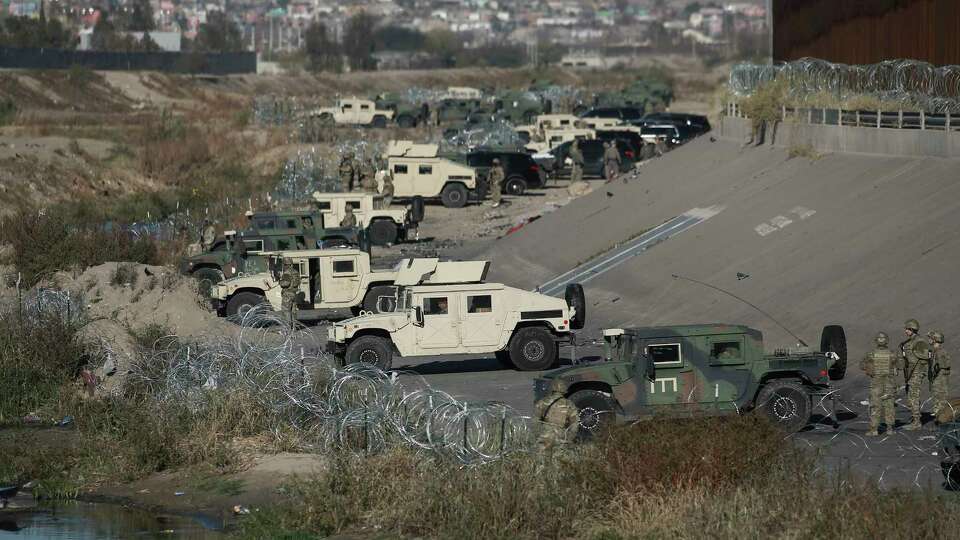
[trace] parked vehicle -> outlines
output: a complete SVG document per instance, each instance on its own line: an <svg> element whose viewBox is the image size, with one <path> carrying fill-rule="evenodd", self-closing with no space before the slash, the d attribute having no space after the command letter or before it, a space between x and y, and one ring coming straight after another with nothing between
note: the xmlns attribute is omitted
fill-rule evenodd
<svg viewBox="0 0 960 540"><path fill-rule="evenodd" d="M687 126L692 131L698 135L705 133L711 130L711 126L706 116L684 113L659 112L645 114L641 120L643 124L653 125L672 124L678 126Z"/></svg>
<svg viewBox="0 0 960 540"><path fill-rule="evenodd" d="M353 98L337 100L333 107L322 107L309 112L309 117L318 119L321 124L334 125L360 125L378 128L385 128L390 120L394 119L394 111L386 109L378 109L375 102L370 100Z"/></svg>
<svg viewBox="0 0 960 540"><path fill-rule="evenodd" d="M355 192L320 193L322 192L313 192L312 197L324 227L337 227L345 216L347 207L351 209L357 221L358 227L366 231L371 244L375 246L385 246L404 240L413 239L416 235L419 223L423 221L425 211L422 199L414 197L408 207L404 208L387 206L383 198L374 194Z"/></svg>
<svg viewBox="0 0 960 540"><path fill-rule="evenodd" d="M584 165L583 172L584 176L604 178L606 174L603 161L604 150L603 145L605 141L597 139L581 140L579 146L584 158ZM554 174L560 174L562 170L565 174L569 174L570 165L567 161L572 141L568 141L548 152L554 159ZM621 156L621 172L626 172L632 170L639 156L634 153L629 142L618 138L616 144Z"/></svg>
<svg viewBox="0 0 960 540"><path fill-rule="evenodd" d="M617 119L625 123L630 123L640 120L643 116L643 109L636 107L625 107L597 107L586 112L581 117L585 119L594 118L608 118Z"/></svg>
<svg viewBox="0 0 960 540"><path fill-rule="evenodd" d="M542 188L546 183L546 174L528 153L516 151L487 149L478 149L466 154L466 164L475 168L482 177L486 178L489 170L492 166L493 159L499 158L505 174L505 180L502 186L502 192L514 195L522 195L528 188Z"/></svg>
<svg viewBox="0 0 960 540"><path fill-rule="evenodd" d="M416 144L411 141L390 141L387 148L388 164L393 176L394 198L411 200L415 197L421 197L425 199L439 199L445 207L458 208L465 206L470 198L482 201L486 195L485 183L478 180L477 172L471 167L448 158L439 154L439 144Z"/></svg>

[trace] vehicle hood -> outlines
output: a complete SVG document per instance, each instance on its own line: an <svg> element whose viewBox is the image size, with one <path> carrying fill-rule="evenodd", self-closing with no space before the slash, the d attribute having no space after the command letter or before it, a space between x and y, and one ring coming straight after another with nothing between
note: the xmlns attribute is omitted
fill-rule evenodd
<svg viewBox="0 0 960 540"><path fill-rule="evenodd" d="M633 364L628 362L596 362L587 364L571 366L551 371L542 375L541 379L551 382L556 379L560 379L569 385L579 382L604 382L614 387L633 376Z"/></svg>
<svg viewBox="0 0 960 540"><path fill-rule="evenodd" d="M391 332L410 324L410 315L406 312L394 312L390 313L366 314L337 322L332 326L345 329L348 336L359 330L370 328L382 329Z"/></svg>

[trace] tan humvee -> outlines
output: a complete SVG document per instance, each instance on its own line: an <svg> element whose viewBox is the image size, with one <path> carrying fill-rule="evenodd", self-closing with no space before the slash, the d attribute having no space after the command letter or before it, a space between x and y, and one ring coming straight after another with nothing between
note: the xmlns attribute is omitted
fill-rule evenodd
<svg viewBox="0 0 960 540"><path fill-rule="evenodd" d="M563 143L577 139L583 140L596 138L595 130L582 128L569 128L567 129L546 129L544 132L544 142L526 144L525 148L537 154L541 154L549 151Z"/></svg>
<svg viewBox="0 0 960 540"><path fill-rule="evenodd" d="M337 323L328 330L328 351L345 363L366 362L389 370L394 355L409 357L440 355L494 354L502 363L524 370L544 370L557 361L559 342L573 340L572 330L583 327L585 312L582 288L571 284L565 300L500 284L483 282L490 263L483 261L439 263L432 273L424 273L420 267L399 268L397 277L398 295L396 312L367 314Z"/></svg>
<svg viewBox="0 0 960 540"><path fill-rule="evenodd" d="M485 194L473 168L440 156L438 144L416 144L410 141L389 141L387 151L388 165L392 173L395 192L394 196L398 199L410 199L414 197L439 198L446 207L457 208L465 206L471 196L481 200Z"/></svg>
<svg viewBox="0 0 960 540"><path fill-rule="evenodd" d="M399 240L413 239L416 235L419 222L424 218L422 205L414 204L404 208L390 207L386 205L383 197L368 193L331 193L313 192L312 197L322 217L322 228L339 228L348 207L352 208L359 228L366 230L370 241L373 245L381 246L395 243Z"/></svg>
<svg viewBox="0 0 960 540"><path fill-rule="evenodd" d="M445 99L482 99L483 95L482 91L478 89L469 87L447 87Z"/></svg>
<svg viewBox="0 0 960 540"><path fill-rule="evenodd" d="M267 302L274 310L281 310L281 288L278 283L284 264L290 263L298 265L301 278L298 318L304 320L317 319L338 311L349 310L355 314L362 310L377 311L384 309L392 309L392 305L381 303L381 297L396 298L396 293L393 286L397 270L375 270L370 267L370 254L356 249L328 249L324 250L311 250L268 252L261 253L267 260L270 271L253 274L246 274L222 282L211 289L211 302L220 316L241 316L253 306Z"/></svg>
<svg viewBox="0 0 960 540"><path fill-rule="evenodd" d="M592 118L585 118L579 119L581 122L583 127L595 130L606 130L617 127L622 125L621 119L611 118L590 117Z"/></svg>
<svg viewBox="0 0 960 540"><path fill-rule="evenodd" d="M579 134L583 137L590 137L585 130L586 126L579 117L569 114L550 114L537 116L534 124L517 126L513 129L523 140L527 141L526 148L536 153L548 151L558 144L570 139L564 137L563 132L572 132L572 138ZM551 138L554 142L551 145Z"/></svg>
<svg viewBox="0 0 960 540"><path fill-rule="evenodd" d="M310 112L308 116L318 119L324 123L343 125L368 125L373 127L384 128L394 115L393 111L388 109L382 110L377 109L374 101L363 99L352 98L338 100L333 107L324 107L315 109Z"/></svg>

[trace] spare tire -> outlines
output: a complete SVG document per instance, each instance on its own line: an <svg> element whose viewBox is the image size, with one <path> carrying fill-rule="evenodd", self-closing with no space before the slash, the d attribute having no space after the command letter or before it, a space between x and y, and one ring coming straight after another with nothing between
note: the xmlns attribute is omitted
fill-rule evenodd
<svg viewBox="0 0 960 540"><path fill-rule="evenodd" d="M569 307L573 309L575 313L570 322L571 329L576 330L580 330L585 326L586 314L586 305L584 292L582 287L579 283L567 284L565 292L565 300Z"/></svg>
<svg viewBox="0 0 960 540"><path fill-rule="evenodd" d="M847 365L847 344L844 330L842 326L836 325L828 325L823 328L821 336L821 343L820 348L821 352L834 352L839 358L828 370L829 376L831 380L840 380L844 378Z"/></svg>
<svg viewBox="0 0 960 540"><path fill-rule="evenodd" d="M423 198L420 196L414 196L411 202L411 221L415 223L419 223L423 221L425 214L425 204Z"/></svg>

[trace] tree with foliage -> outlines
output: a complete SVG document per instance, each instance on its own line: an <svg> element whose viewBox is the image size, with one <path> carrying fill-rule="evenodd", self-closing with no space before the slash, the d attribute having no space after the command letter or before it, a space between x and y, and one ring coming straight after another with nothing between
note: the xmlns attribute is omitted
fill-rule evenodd
<svg viewBox="0 0 960 540"><path fill-rule="evenodd" d="M160 50L159 46L150 38L149 33L145 32L142 41L120 30L109 12L102 11L91 37L91 49L102 51L143 52L147 52Z"/></svg>
<svg viewBox="0 0 960 540"><path fill-rule="evenodd" d="M346 23L342 43L343 52L347 59L352 70L376 70L376 60L372 55L375 50L373 36L376 20L373 16L361 11L350 18Z"/></svg>
<svg viewBox="0 0 960 540"><path fill-rule="evenodd" d="M8 17L3 19L0 25L0 45L8 47L37 47L63 49L72 49L76 44L75 36L57 19L48 19L43 16L36 19L27 17Z"/></svg>
<svg viewBox="0 0 960 540"><path fill-rule="evenodd" d="M199 26L196 38L191 46L193 50L199 52L230 52L243 50L243 40L239 29L222 11L212 11L207 14L207 21Z"/></svg>
<svg viewBox="0 0 960 540"><path fill-rule="evenodd" d="M307 66L310 71L341 71L342 67L340 51L338 45L328 34L327 28L323 23L315 21L306 30L304 38L305 53L307 57Z"/></svg>
<svg viewBox="0 0 960 540"><path fill-rule="evenodd" d="M463 40L454 32L447 30L432 30L426 34L426 50L440 58L443 66L452 67L457 63L457 57L463 49Z"/></svg>
<svg viewBox="0 0 960 540"><path fill-rule="evenodd" d="M418 51L423 49L426 42L426 36L420 31L399 26L389 25L378 29L374 32L373 37L374 45L376 50L409 51Z"/></svg>

